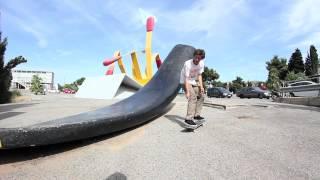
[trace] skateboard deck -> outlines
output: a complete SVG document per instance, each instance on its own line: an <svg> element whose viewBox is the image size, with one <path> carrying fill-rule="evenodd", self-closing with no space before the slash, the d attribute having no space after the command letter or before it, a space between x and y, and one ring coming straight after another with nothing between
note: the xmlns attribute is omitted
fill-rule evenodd
<svg viewBox="0 0 320 180"><path fill-rule="evenodd" d="M206 121L204 120L199 120L194 122L198 125L196 126L192 126L188 124L184 123L184 128L188 130L188 131L192 131L202 126L204 125L202 124Z"/></svg>

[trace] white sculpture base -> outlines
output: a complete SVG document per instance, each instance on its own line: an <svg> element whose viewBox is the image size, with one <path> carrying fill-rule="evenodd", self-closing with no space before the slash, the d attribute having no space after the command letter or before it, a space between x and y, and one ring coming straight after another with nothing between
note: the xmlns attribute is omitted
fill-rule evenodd
<svg viewBox="0 0 320 180"><path fill-rule="evenodd" d="M141 88L141 84L140 86L136 81L132 79L128 76L124 74L115 74L117 75L112 75L97 77L92 77L86 78L82 85L80 86L78 91L75 96L76 97L82 98L103 99L123 99L128 97L132 95Z"/></svg>

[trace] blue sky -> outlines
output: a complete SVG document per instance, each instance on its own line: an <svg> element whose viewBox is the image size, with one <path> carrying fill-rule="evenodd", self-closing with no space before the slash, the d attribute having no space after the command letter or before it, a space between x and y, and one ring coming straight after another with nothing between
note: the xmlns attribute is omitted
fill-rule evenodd
<svg viewBox="0 0 320 180"><path fill-rule="evenodd" d="M220 75L220 81L232 81L236 76L240 76L246 80L267 80L267 73L264 63L275 55L289 59L295 48L300 48L305 59L309 45L313 44L320 50L320 0L271 0L267 1L247 0L197 0L156 1L134 0L129 1L121 0L94 0L90 1L78 0L0 0L1 20L1 27L4 37L8 37L9 44L6 53L6 61L21 54L28 59L28 63L19 65L17 69L54 71L56 83L69 83L81 77L103 76L107 68L102 66L102 61L107 57L111 57L116 49L124 53L134 50L143 50L145 43L145 21L147 16L151 15L156 17L156 23L153 35L153 52L159 52L163 60L175 44L187 44L206 50L206 66L215 69ZM128 70L131 60L127 56L124 60ZM140 61L144 61L144 55L139 53Z"/></svg>

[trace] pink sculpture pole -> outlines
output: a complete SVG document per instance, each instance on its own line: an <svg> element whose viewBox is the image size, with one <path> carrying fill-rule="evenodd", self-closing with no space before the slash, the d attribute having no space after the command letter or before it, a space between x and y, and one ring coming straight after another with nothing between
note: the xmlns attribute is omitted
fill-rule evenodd
<svg viewBox="0 0 320 180"><path fill-rule="evenodd" d="M156 62L158 70L159 69L162 63L162 62L159 55L156 56Z"/></svg>
<svg viewBox="0 0 320 180"><path fill-rule="evenodd" d="M115 57L109 58L103 61L103 65L106 66L107 66L119 60L122 56L119 56Z"/></svg>

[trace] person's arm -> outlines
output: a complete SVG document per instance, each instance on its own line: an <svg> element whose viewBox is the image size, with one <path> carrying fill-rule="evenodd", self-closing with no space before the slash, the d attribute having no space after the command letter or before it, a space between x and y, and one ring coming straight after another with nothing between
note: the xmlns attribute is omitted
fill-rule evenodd
<svg viewBox="0 0 320 180"><path fill-rule="evenodd" d="M190 92L189 94L190 91L189 88L190 86L187 80L187 76L185 79L185 84L184 82L185 86L185 95L188 100L190 96Z"/></svg>
<svg viewBox="0 0 320 180"><path fill-rule="evenodd" d="M203 61L199 62L201 63L202 67L200 71L200 73L198 77L199 84L200 86L200 90L203 95L204 93L204 88L202 78L202 74L204 71L204 65Z"/></svg>
<svg viewBox="0 0 320 180"><path fill-rule="evenodd" d="M184 73L185 71L184 75L184 79L185 91L185 95L188 100L190 96L190 92L189 88L190 86L188 81L189 75L190 74L189 70L185 65L184 69L185 67L184 71L185 69Z"/></svg>
<svg viewBox="0 0 320 180"><path fill-rule="evenodd" d="M204 93L203 80L202 82L202 77L201 73L198 77L199 84L200 86L200 90L202 94Z"/></svg>

